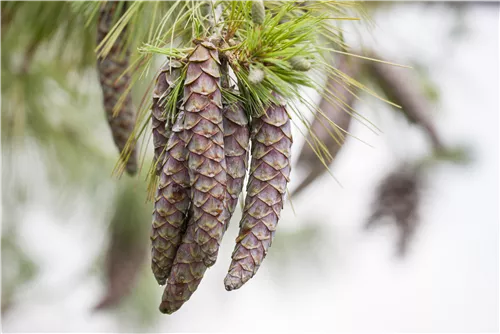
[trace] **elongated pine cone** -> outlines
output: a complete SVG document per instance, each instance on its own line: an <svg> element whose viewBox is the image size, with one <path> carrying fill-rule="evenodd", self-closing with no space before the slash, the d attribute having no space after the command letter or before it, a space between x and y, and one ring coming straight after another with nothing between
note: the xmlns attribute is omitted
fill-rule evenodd
<svg viewBox="0 0 500 334"><path fill-rule="evenodd" d="M172 132L166 147L163 166L156 195L153 216L151 237L152 245L152 269L155 277L160 285L164 285L168 276L170 275L171 268L187 224L187 212L190 204L189 189L190 181L186 161L187 152L185 143L181 138L181 133L183 129L182 124L184 120L183 113L181 112L172 128Z"/></svg>
<svg viewBox="0 0 500 334"><path fill-rule="evenodd" d="M203 253L200 247L194 240L195 226L195 222L191 219L181 245L178 249L173 268L166 288L164 292L160 309L161 312L171 314L180 308L191 296L197 288L203 277L207 267L203 261ZM242 190L248 162L249 135L248 120L244 110L240 104L239 104L224 107L224 144L225 158L228 164L227 175L227 185L228 209L231 215L234 211L238 201L238 197ZM230 217L226 220L224 232L229 223Z"/></svg>
<svg viewBox="0 0 500 334"><path fill-rule="evenodd" d="M412 80L411 76L406 76L398 68L374 61L370 61L365 64L369 72L383 91L389 100L401 106L403 113L408 120L418 126L422 127L432 144L435 150L440 151L444 149L444 145L440 136L432 120L431 115L432 107L421 88L419 84L412 84ZM377 54L370 57L376 58Z"/></svg>
<svg viewBox="0 0 500 334"><path fill-rule="evenodd" d="M167 285L164 291L159 309L163 313L171 314L178 310L185 302L189 300L198 287L208 267L203 263L203 253L200 246L195 241L195 237L196 221L190 217L188 225L180 246L177 251L169 278L168 277Z"/></svg>
<svg viewBox="0 0 500 334"><path fill-rule="evenodd" d="M228 208L230 216L226 222L225 227L225 231L228 228L231 217L234 212L238 202L238 198L242 191L245 177L248 166L250 133L247 116L243 107L240 103L225 105L223 122L224 128L224 149L227 168L227 192L229 196L228 201Z"/></svg>
<svg viewBox="0 0 500 334"><path fill-rule="evenodd" d="M185 111L184 133L188 151L188 164L191 182L192 218L194 222L194 240L200 247L205 265L209 267L215 263L219 247L223 234L225 222L228 216L226 197L226 163L224 154L222 104L222 99L220 87L220 63L217 50L211 42L203 42L196 46L192 54L190 55L185 82L183 107Z"/></svg>
<svg viewBox="0 0 500 334"><path fill-rule="evenodd" d="M291 197L297 196L306 189L322 175L327 171L324 164L329 165L333 163L344 144L346 136L343 132L348 132L352 117L351 109L353 110L356 99L356 87L350 87L342 80L333 77L328 79L324 92L325 96L330 92L335 95L334 99L321 98L319 105L320 112L316 112L314 119L310 126L309 133L306 139L306 144L302 147L295 165L307 169L306 175L292 192ZM359 62L349 59L343 55L337 55L335 65L338 70L350 77L354 78L358 77L360 66ZM329 122L333 122L338 129L331 126ZM323 163L319 157L323 158Z"/></svg>
<svg viewBox="0 0 500 334"><path fill-rule="evenodd" d="M153 91L152 118L153 146L154 144L154 163L158 177L161 173L164 159L164 151L169 137L167 120L167 116L165 113L165 100L170 93L174 83L179 77L181 73L182 64L175 60L170 60L161 68L160 73L157 78L155 87Z"/></svg>
<svg viewBox="0 0 500 334"><path fill-rule="evenodd" d="M380 183L378 187L375 202L374 201L371 215L366 223L365 228L371 228L382 222L381 218L386 217L392 218L395 225L399 232L399 238L397 242L397 252L399 256L404 256L407 252L409 244L419 224L419 209L424 183L420 168L411 164L403 164L391 172Z"/></svg>
<svg viewBox="0 0 500 334"><path fill-rule="evenodd" d="M124 36L125 28L109 52L106 58L98 60L97 65L100 83L102 88L103 94L104 107L115 145L117 146L121 155L121 159L125 159L125 147L129 137L132 135L136 119L136 117L130 93L128 93L123 101L117 114L113 117L113 111L119 100L131 83L131 78L129 74L122 75L125 70L129 67L130 49L122 50L125 40ZM114 14L117 7L118 2L107 2L101 8L98 21L97 38L97 44L101 43L112 27ZM134 175L137 171L137 151L135 145L131 150L130 155L126 161L126 170L129 175Z"/></svg>
<svg viewBox="0 0 500 334"><path fill-rule="evenodd" d="M117 195L111 220L109 226L109 244L106 252L105 271L106 288L102 297L94 308L95 311L113 308L119 305L134 289L141 275L143 265L147 258L146 244L147 240L146 236L148 232L144 230L143 225L140 223L147 213L147 205L143 200L141 196L137 196L136 182L129 182L128 185L119 188Z"/></svg>
<svg viewBox="0 0 500 334"><path fill-rule="evenodd" d="M227 275L224 282L228 291L240 288L245 283L256 274L271 244L283 206L284 197L289 179L291 164L290 158L292 141L290 120L284 105L280 103L280 105L271 105L263 116L254 119L252 126L252 159L244 211L240 226L240 230L232 256L232 261Z"/></svg>

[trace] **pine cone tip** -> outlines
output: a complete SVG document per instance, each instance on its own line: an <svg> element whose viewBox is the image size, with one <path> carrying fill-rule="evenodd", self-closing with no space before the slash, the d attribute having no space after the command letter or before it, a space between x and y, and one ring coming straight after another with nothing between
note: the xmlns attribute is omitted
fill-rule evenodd
<svg viewBox="0 0 500 334"><path fill-rule="evenodd" d="M215 264L216 260L216 258L212 257L207 257L203 259L203 262L205 266L209 268L213 266Z"/></svg>
<svg viewBox="0 0 500 334"><path fill-rule="evenodd" d="M240 278L228 274L225 279L224 281L225 289L228 291L230 291L238 289L243 285L243 283Z"/></svg>
<svg viewBox="0 0 500 334"><path fill-rule="evenodd" d="M164 286L165 285L167 280L166 277L162 277L158 276L155 275L155 278L157 282L160 286Z"/></svg>
<svg viewBox="0 0 500 334"><path fill-rule="evenodd" d="M136 175L137 171L137 165L135 161L135 159L130 159L133 161L128 161L126 165L126 171L129 176L133 176Z"/></svg>
<svg viewBox="0 0 500 334"><path fill-rule="evenodd" d="M160 312L164 314L172 314L178 310L182 305L182 303L178 303L162 302L159 307Z"/></svg>

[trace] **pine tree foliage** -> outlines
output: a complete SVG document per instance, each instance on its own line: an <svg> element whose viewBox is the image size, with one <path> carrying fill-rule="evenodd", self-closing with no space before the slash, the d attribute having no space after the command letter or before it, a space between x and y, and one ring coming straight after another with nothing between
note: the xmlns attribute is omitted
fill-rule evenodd
<svg viewBox="0 0 500 334"><path fill-rule="evenodd" d="M115 141L121 153L115 171L121 172L125 164L129 174L142 171L149 137L153 137L153 163L146 167L149 198L155 201L151 231L152 268L158 282L166 285L160 308L162 312L171 313L180 308L194 293L207 269L216 262L221 242L248 174L247 191L239 233L225 285L228 290L239 288L256 273L270 247L284 203L291 170L291 127L293 123L310 127L307 113L322 114L328 126L335 130L337 124L301 93L304 88L314 89L327 101L336 100L336 92L324 88L319 79L322 75L352 88L367 89L362 85L328 62L331 53L350 54L342 36L341 21L355 22L366 17L358 2L320 1L243 1L95 2L35 4L2 3L2 43L16 45L23 51L21 64L16 67L13 52L2 58L2 65L15 79L16 75L10 68L19 68L20 75L33 75L40 61L31 63L43 50L54 53L47 59L59 61L59 68L43 67L68 87L74 82L75 98L82 91L78 84L84 74L98 69L103 89L106 110ZM37 109L37 101L12 90L29 88L12 85L10 95L18 98L17 104L29 103L27 110ZM98 148L99 140L75 128L80 143L90 150ZM6 117L11 131L27 128L18 113L8 113ZM314 133L308 140L316 155L320 156L329 150ZM134 89L146 91L132 112ZM46 82L41 72L33 81L22 80L22 85ZM53 136L61 130L56 122L45 126ZM27 22L38 34L25 34ZM154 68L157 59L163 62L163 67ZM56 45L64 45L63 52L56 52ZM75 150L76 162L83 151ZM110 5L106 21L102 14ZM110 60L119 66L104 66ZM22 39L14 41L18 32Z"/></svg>

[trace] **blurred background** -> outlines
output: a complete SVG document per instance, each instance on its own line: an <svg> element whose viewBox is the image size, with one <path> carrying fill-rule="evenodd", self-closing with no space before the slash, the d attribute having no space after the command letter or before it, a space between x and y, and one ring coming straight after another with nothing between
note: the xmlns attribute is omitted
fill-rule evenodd
<svg viewBox="0 0 500 334"><path fill-rule="evenodd" d="M496 3L366 3L373 25L345 23L345 39L363 54L373 50L381 59L414 67L397 70L428 108L430 128L406 118L401 110L364 93L354 109L374 125L352 118L348 137L330 167L334 177L324 172L287 202L271 249L258 274L239 291L226 292L223 286L241 211L236 212L221 249L217 263L205 276L196 293L182 309L170 316L160 314L158 307L163 289L157 285L149 266L149 233L152 204L146 202L145 171L134 178L124 175L119 180L111 173L118 158L103 111L94 58L81 56L80 50L94 47L91 41L54 30L52 39L34 53L28 52L33 47L22 34L15 34L16 24L27 24L30 15L44 16L56 2L39 3L21 17L11 18L2 10L2 330L6 332L50 331L55 332L214 332L266 331L419 332L494 332L499 330L498 130L499 120L499 11ZM404 166L420 166L422 161L434 161L409 178L418 190L395 196L394 205L409 206L418 217L409 222L381 218L366 228L372 214L383 205L391 213L391 200L383 202L383 186L393 172L404 171ZM301 158L304 142L299 126L295 131L294 159L298 166L292 170L292 193L316 163ZM462 148L441 160L434 158L433 130L442 146ZM388 93L365 73L359 80L378 92ZM70 46L64 55L53 47L61 37ZM138 104L145 88L139 86L133 100ZM153 143L141 143L150 146L145 161L149 164Z"/></svg>

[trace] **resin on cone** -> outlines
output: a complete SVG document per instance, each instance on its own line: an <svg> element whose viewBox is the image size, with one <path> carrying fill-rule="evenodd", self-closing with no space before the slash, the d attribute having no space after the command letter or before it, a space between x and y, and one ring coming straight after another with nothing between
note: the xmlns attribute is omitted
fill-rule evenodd
<svg viewBox="0 0 500 334"><path fill-rule="evenodd" d="M224 282L227 290L233 290L239 288L256 274L271 244L284 203L283 203L291 168L290 158L292 141L290 120L283 103L270 105L263 116L253 119L252 130L252 158L244 210L242 219L240 223L240 230L232 256L232 261L227 275Z"/></svg>
<svg viewBox="0 0 500 334"><path fill-rule="evenodd" d="M228 213L226 197L226 164L224 152L223 131L222 100L220 85L221 72L217 48L211 43L206 41L197 45L188 59L187 75L184 84L184 99L182 107L185 111L184 133L188 151L188 164L191 182L192 218L194 222L194 240L200 247L205 265L209 267L215 263L219 247L223 234L225 221L228 217Z"/></svg>
<svg viewBox="0 0 500 334"><path fill-rule="evenodd" d="M132 134L135 125L136 117L130 93L127 94L116 115L114 115L114 109L121 97L125 92L127 87L131 85L131 78L129 73L123 75L124 71L129 67L130 49L123 50L123 45L125 40L124 35L125 29L118 38L105 59L98 59L97 65L100 83L102 88L104 107L113 138L115 144L119 150L120 154L124 154L127 141ZM112 27L114 14L118 3L112 2L107 2L100 10L98 21L97 38L98 45L107 35ZM137 171L137 151L134 146L126 162L126 170L129 175L134 175Z"/></svg>
<svg viewBox="0 0 500 334"><path fill-rule="evenodd" d="M167 143L163 166L156 195L153 216L151 237L152 245L152 270L156 279L160 285L164 285L167 279L170 274L171 268L187 224L187 212L190 204L189 189L190 181L186 161L187 150L186 149L186 143L181 139L182 125L184 119L183 114L181 111L172 129L172 133Z"/></svg>
<svg viewBox="0 0 500 334"><path fill-rule="evenodd" d="M182 65L181 63L175 60L170 60L161 68L160 73L157 77L155 86L153 92L152 117L153 146L154 145L154 162L157 176L159 176L162 170L162 164L164 160L164 153L169 135L169 128L165 111L166 100L171 92L174 82L180 77Z"/></svg>

